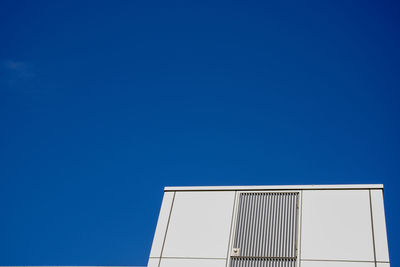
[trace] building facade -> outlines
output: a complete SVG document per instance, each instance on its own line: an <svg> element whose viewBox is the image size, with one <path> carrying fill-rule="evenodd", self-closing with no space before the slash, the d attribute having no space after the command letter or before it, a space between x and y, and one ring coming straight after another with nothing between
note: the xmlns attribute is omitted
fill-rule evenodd
<svg viewBox="0 0 400 267"><path fill-rule="evenodd" d="M166 187L147 267L286 267L390 267L383 198L383 185L312 185L308 186L239 186L217 187Z"/></svg>

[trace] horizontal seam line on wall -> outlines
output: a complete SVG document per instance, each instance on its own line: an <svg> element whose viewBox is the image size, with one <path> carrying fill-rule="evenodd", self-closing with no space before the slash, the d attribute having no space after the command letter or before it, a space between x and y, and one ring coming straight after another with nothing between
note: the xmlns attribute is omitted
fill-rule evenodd
<svg viewBox="0 0 400 267"><path fill-rule="evenodd" d="M162 256L164 257L151 257L149 258L158 259L197 259L214 260L226 260L226 258L216 258L200 257L168 257Z"/></svg>
<svg viewBox="0 0 400 267"><path fill-rule="evenodd" d="M366 260L341 260L337 259L339 260L325 259L301 259L301 261L315 261L322 262L320 261L324 262L322 261L329 262L350 262L367 263L375 263L375 261L373 260L370 261Z"/></svg>

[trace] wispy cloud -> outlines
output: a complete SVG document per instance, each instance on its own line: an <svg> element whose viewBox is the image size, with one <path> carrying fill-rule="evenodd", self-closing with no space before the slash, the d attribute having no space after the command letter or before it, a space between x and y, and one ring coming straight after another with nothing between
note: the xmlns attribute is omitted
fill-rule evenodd
<svg viewBox="0 0 400 267"><path fill-rule="evenodd" d="M44 78L43 70L39 64L26 61L12 60L0 60L0 97L6 95L15 95L28 97L31 99L36 99L44 97L54 93L54 86L49 87Z"/></svg>
<svg viewBox="0 0 400 267"><path fill-rule="evenodd" d="M9 60L5 60L7 61L3 61L1 65L4 72L7 72L4 74L10 78L27 79L32 78L35 76L33 71L31 67L25 62L19 61Z"/></svg>
<svg viewBox="0 0 400 267"><path fill-rule="evenodd" d="M4 61L4 66L9 69L12 70L25 70L26 68L26 64L24 62L10 61Z"/></svg>
<svg viewBox="0 0 400 267"><path fill-rule="evenodd" d="M26 92L31 94L35 89L35 84L36 76L34 70L32 66L26 62L13 60L0 60L0 86L4 89L12 90L14 92Z"/></svg>

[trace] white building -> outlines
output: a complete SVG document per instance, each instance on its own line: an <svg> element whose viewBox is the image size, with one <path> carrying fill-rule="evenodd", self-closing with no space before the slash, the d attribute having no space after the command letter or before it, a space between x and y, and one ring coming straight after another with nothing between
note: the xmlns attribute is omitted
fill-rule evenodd
<svg viewBox="0 0 400 267"><path fill-rule="evenodd" d="M217 187L166 187L148 263L148 267L282 267L390 267L383 200L383 185L311 185L309 186L239 186Z"/></svg>

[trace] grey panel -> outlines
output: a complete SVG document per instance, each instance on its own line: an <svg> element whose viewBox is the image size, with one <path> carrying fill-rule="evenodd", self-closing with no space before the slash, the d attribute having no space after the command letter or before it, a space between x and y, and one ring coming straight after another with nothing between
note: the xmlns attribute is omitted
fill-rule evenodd
<svg viewBox="0 0 400 267"><path fill-rule="evenodd" d="M253 258L232 258L231 263L231 267L295 267L296 265L296 260L273 259Z"/></svg>
<svg viewBox="0 0 400 267"><path fill-rule="evenodd" d="M239 197L239 203L234 242L234 255L231 261L231 267L252 266L259 267L268 266L295 266L296 261L297 219L298 191L291 193L241 193Z"/></svg>

